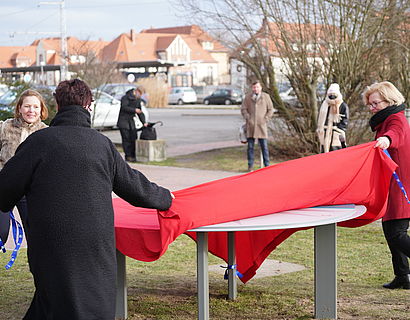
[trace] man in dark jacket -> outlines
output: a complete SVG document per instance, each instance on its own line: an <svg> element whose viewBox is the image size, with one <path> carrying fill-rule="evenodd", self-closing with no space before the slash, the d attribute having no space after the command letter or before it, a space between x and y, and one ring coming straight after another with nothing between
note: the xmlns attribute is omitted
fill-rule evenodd
<svg viewBox="0 0 410 320"><path fill-rule="evenodd" d="M87 85L79 79L61 82L57 88L55 96L59 110L49 128L40 130L29 136L18 148L15 155L6 164L0 173L0 210L9 211L25 195L27 199L29 231L27 235L29 266L34 278L36 290L30 307L24 319L52 320L113 320L115 316L116 276L116 254L112 197L112 192L135 206L165 210L169 208L172 202L172 195L169 191L149 181L144 175L128 166L109 139L90 127L90 114L88 110L92 100L91 92Z"/></svg>
<svg viewBox="0 0 410 320"><path fill-rule="evenodd" d="M134 116L137 115L142 123L145 124L145 117L141 109L141 97L142 93L140 89L136 88L137 89L130 89L121 99L121 106L118 120L117 125L120 130L122 141L123 150L125 154L125 160L131 162L136 162L136 152L135 141L137 138L137 129L135 126Z"/></svg>

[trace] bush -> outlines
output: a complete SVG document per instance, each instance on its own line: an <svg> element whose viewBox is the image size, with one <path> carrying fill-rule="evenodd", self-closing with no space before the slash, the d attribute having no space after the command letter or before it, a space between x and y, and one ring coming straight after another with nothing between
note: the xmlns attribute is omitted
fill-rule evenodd
<svg viewBox="0 0 410 320"><path fill-rule="evenodd" d="M162 78L156 77L151 78L142 78L137 81L137 86L142 86L148 94L149 100L148 107L153 108L162 108L168 106L168 88L166 82Z"/></svg>

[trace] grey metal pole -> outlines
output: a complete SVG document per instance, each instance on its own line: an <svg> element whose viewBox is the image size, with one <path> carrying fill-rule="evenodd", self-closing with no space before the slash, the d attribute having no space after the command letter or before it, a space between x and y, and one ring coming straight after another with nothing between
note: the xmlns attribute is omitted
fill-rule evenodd
<svg viewBox="0 0 410 320"><path fill-rule="evenodd" d="M65 4L64 0L60 1L60 18L61 40L61 60L62 58L61 65L61 77L60 81L67 80L68 68L68 63L67 58L68 60L67 39L67 30L66 21L65 8Z"/></svg>
<svg viewBox="0 0 410 320"><path fill-rule="evenodd" d="M116 252L117 266L117 284L116 307L116 311L115 313L116 319L127 319L127 292L126 269L126 257L121 252L117 250Z"/></svg>
<svg viewBox="0 0 410 320"><path fill-rule="evenodd" d="M237 297L237 292L236 271L236 261L235 240L235 232L231 231L229 232L228 233L228 265L231 266L235 266L234 269L228 269L228 299L231 300L235 300Z"/></svg>
<svg viewBox="0 0 410 320"><path fill-rule="evenodd" d="M315 318L322 319L337 319L337 285L336 281L337 275L336 239L336 224L329 224L327 225L319 226L315 227L314 239L315 249Z"/></svg>
<svg viewBox="0 0 410 320"><path fill-rule="evenodd" d="M198 320L209 320L209 288L208 265L208 232L197 232L197 271L198 309Z"/></svg>

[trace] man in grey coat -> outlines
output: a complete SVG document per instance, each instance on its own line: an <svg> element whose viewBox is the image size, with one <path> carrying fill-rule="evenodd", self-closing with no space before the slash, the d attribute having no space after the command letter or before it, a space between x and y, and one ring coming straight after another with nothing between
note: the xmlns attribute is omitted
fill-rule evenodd
<svg viewBox="0 0 410 320"><path fill-rule="evenodd" d="M241 112L246 122L246 133L248 146L247 150L248 166L248 171L253 171L254 163L254 149L255 139L257 139L262 151L264 166L269 166L269 154L267 142L268 135L267 130L267 123L273 115L273 105L270 96L266 93L262 92L262 87L259 81L252 83L252 92L245 97L241 107Z"/></svg>

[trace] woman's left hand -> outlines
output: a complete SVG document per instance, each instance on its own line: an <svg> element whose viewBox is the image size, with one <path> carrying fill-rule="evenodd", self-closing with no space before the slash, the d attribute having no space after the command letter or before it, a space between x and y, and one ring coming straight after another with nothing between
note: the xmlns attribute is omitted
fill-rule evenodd
<svg viewBox="0 0 410 320"><path fill-rule="evenodd" d="M387 137L383 136L376 139L376 145L375 143L374 148L387 149L390 145L390 141Z"/></svg>

